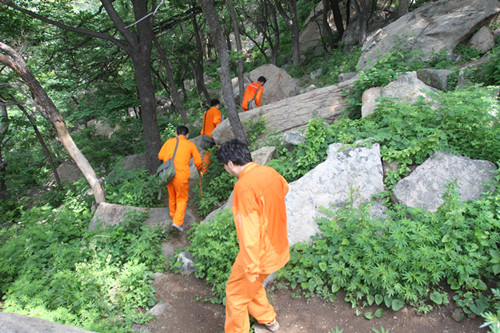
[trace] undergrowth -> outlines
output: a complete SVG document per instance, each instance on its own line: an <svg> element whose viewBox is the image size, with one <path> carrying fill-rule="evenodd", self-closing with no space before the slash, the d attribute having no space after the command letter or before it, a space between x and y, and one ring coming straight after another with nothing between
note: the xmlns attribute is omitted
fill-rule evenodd
<svg viewBox="0 0 500 333"><path fill-rule="evenodd" d="M86 194L86 186L77 186L68 190L62 205L56 208L47 204L24 209L16 218L16 223L0 229L0 284L3 297L3 311L33 316L98 332L131 332L132 323L145 323L153 317L145 311L155 304L154 290L151 284L154 272L163 270L164 259L161 253L161 239L164 234L141 224L148 216L131 214L120 225L87 230L91 217L90 200Z"/></svg>

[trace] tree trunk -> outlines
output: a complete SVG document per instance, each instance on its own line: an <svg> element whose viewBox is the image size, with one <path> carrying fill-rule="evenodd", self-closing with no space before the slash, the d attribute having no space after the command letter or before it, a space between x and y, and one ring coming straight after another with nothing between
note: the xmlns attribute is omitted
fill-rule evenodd
<svg viewBox="0 0 500 333"><path fill-rule="evenodd" d="M237 62L238 66L237 76L238 76L239 100L239 104L241 104L243 98L244 88L244 81L243 77L244 69L244 56L242 50L241 38L239 30L238 20L237 19L236 14L232 0L227 0L226 2L228 7L233 26L235 37L238 58Z"/></svg>
<svg viewBox="0 0 500 333"><path fill-rule="evenodd" d="M362 45L366 39L367 35L368 26L369 10L370 0L353 0L354 4L358 17L359 27L359 31L358 40L360 45Z"/></svg>
<svg viewBox="0 0 500 333"><path fill-rule="evenodd" d="M329 0L330 5L331 9L333 12L334 20L337 31L339 35L339 39L340 41L343 35L344 31L343 19L339 5L339 0Z"/></svg>
<svg viewBox="0 0 500 333"><path fill-rule="evenodd" d="M5 138L8 131L9 127L8 117L6 105L0 104L0 198L5 199L7 196L7 188L5 179L6 173L6 165L3 160L2 150L5 145L9 139Z"/></svg>
<svg viewBox="0 0 500 333"><path fill-rule="evenodd" d="M287 23L291 31L292 39L292 60L294 64L298 64L300 60L299 31L299 26L297 14L296 4L296 0L286 0L285 2L290 15L287 14L281 5L280 1L276 1L276 7L278 11L283 18Z"/></svg>
<svg viewBox="0 0 500 333"><path fill-rule="evenodd" d="M398 9L398 17L401 17L408 13L408 7L409 5L408 0L399 0Z"/></svg>
<svg viewBox="0 0 500 333"><path fill-rule="evenodd" d="M146 166L152 174L160 163L157 157L157 154L161 147L160 137L158 127L156 120L156 104L151 76L150 59L153 33L152 26L152 18L148 16L148 1L138 0L132 0L136 29L132 29L125 24L113 6L114 0L100 0L109 17L125 40L120 40L111 35L95 31L69 26L59 21L52 20L48 18L18 6L13 1L6 1L5 4L14 9L50 24L66 30L81 34L87 35L109 41L125 51L131 57L133 64L135 73L135 79L139 96L141 103L141 116L143 127L146 155ZM133 31L137 30L137 34Z"/></svg>
<svg viewBox="0 0 500 333"><path fill-rule="evenodd" d="M223 35L221 26L212 0L200 0L200 4L203 12L209 25L210 31L213 37L215 47L221 63L221 75L220 73L223 97L227 108L228 116L235 137L245 142L246 142L246 138L244 130L239 118L237 111L232 88L230 70L230 61L226 43Z"/></svg>
<svg viewBox="0 0 500 333"><path fill-rule="evenodd" d="M63 118L56 107L53 102L31 72L23 58L13 49L0 41L0 50L9 56L7 57L0 53L0 61L13 70L19 76L20 76L29 88L38 106L44 110L48 115L57 132L59 140L87 180L92 190L97 204L99 204L106 201L104 191L95 171L76 145L68 132Z"/></svg>
<svg viewBox="0 0 500 333"><path fill-rule="evenodd" d="M170 89L170 94L174 103L175 107L180 114L183 121L186 126L190 123L187 117L186 111L183 106L178 92L176 87L173 73L165 53L159 44L155 36L154 38L154 43L158 51L160 59L163 63L168 78Z"/></svg>
<svg viewBox="0 0 500 333"><path fill-rule="evenodd" d="M206 101L209 103L211 98L205 85L204 80L203 50L203 45L200 36L199 32L200 30L196 19L196 15L194 11L191 17L192 25L193 23L194 35L197 49L196 56L196 61L192 62L191 66L193 70L198 93L204 95Z"/></svg>
<svg viewBox="0 0 500 333"><path fill-rule="evenodd" d="M322 22L323 26L323 30L325 31L327 38L326 38L329 51L330 49L331 51L334 47L334 43L333 34L328 21L328 17L330 13L331 7L330 9L330 4L329 0L322 0L323 8Z"/></svg>

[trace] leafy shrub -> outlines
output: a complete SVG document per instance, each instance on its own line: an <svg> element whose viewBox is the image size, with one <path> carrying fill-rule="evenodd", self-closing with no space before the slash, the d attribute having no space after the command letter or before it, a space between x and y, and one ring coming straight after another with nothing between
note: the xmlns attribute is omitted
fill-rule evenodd
<svg viewBox="0 0 500 333"><path fill-rule="evenodd" d="M157 197L160 187L158 179L155 174L151 175L144 167L139 169L124 170L122 164L119 162L111 174L104 183L104 187L107 194L107 199L109 203L114 203L118 204L142 207L158 207L160 203L158 201Z"/></svg>
<svg viewBox="0 0 500 333"><path fill-rule="evenodd" d="M205 278L208 283L212 286L213 297L209 301L216 303L222 303L225 298L225 288L231 269L233 263L239 250L237 237L232 216L230 209L226 209L219 212L212 221L201 225L195 224L193 228L189 230L188 237L191 241L191 245L188 249L196 259L196 267L195 276L199 278Z"/></svg>
<svg viewBox="0 0 500 333"><path fill-rule="evenodd" d="M7 229L3 229L0 235L0 283L4 301L3 311L14 312L38 317L99 332L131 332L132 323L143 323L150 319L150 315L137 310L155 305L154 290L151 284L152 272L163 269L164 259L161 253L160 233L150 228L141 226L146 216L132 215L120 225L86 232L91 216L91 212L87 200L83 200L79 189L68 191L67 199L60 208L55 209L47 205L24 211L16 224Z"/></svg>
<svg viewBox="0 0 500 333"><path fill-rule="evenodd" d="M222 164L216 156L216 145L210 151L211 161L208 170L202 178L201 180L202 188L202 198L197 202L198 212L202 217L206 216L220 205L220 203L228 199L233 189L236 178L225 171ZM194 198L200 198L199 188L195 188L194 190L196 194Z"/></svg>
<svg viewBox="0 0 500 333"><path fill-rule="evenodd" d="M312 243L298 244L293 247L289 264L278 275L294 288L299 287L306 294L312 293L331 299L340 288L346 290L346 300L355 306L385 303L387 307L397 310L405 303L413 304L422 299L427 299L429 290L437 289L443 283L447 283L451 289L462 291L474 290L483 293L487 290L486 280L491 279L499 273L492 270L492 265L497 258L500 235L498 222L499 194L497 178L496 188L482 199L469 203L461 202L456 191L456 184L451 184L445 198L445 203L434 214L422 210L397 206L394 211L387 211L388 217L384 220L370 218L366 204L357 209L350 204L335 210L324 208L325 217L318 219L319 228L323 234L312 238Z"/></svg>

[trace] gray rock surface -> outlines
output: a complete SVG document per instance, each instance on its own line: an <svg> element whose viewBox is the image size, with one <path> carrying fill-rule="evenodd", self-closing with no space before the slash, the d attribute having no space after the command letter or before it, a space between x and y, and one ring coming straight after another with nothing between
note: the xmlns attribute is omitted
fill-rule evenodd
<svg viewBox="0 0 500 333"><path fill-rule="evenodd" d="M73 326L69 326L49 321L34 317L31 317L13 313L0 312L0 332L5 333L88 333L91 331L84 330Z"/></svg>
<svg viewBox="0 0 500 333"><path fill-rule="evenodd" d="M259 108L239 113L240 119L243 123L248 120L256 121L262 119L267 129L266 134L271 133L280 133L290 131L295 131L306 128L307 121L313 118L322 118L328 123L334 123L344 112L348 103L342 95L343 91L351 88L353 80L349 80L336 85L321 88L299 95L284 99L274 103L265 105ZM226 119L213 130L212 134L217 144L220 144L234 137L229 121Z"/></svg>
<svg viewBox="0 0 500 333"><path fill-rule="evenodd" d="M447 184L451 181L457 180L458 192L462 201L479 199L481 195L486 189L482 184L494 178L493 172L496 168L495 164L491 162L482 160L474 160L464 157L442 152L436 152L433 156L415 169L411 174L400 181L395 187L393 191L393 201L409 207L419 207L432 212L436 211L443 203L442 195L445 193Z"/></svg>
<svg viewBox="0 0 500 333"><path fill-rule="evenodd" d="M493 33L485 26L484 26L480 28L480 29L471 39L469 42L470 46L476 48L479 52L484 53L490 50L494 47L495 43L495 37Z"/></svg>
<svg viewBox="0 0 500 333"><path fill-rule="evenodd" d="M357 146L353 147L346 147L342 144L336 143L329 146L327 159L297 181L290 183L290 188L286 198L288 222L288 235L290 244L305 241L309 241L310 237L319 232L315 218L325 215L319 211L319 207L331 208L331 204L340 207L347 204L352 192L355 192L353 204L358 207L361 202L369 202L372 196L384 190L382 165L379 144L375 143L368 147Z"/></svg>
<svg viewBox="0 0 500 333"><path fill-rule="evenodd" d="M131 211L145 212L149 214L149 218L144 223L144 225L148 225L152 227L161 227L162 229L166 229L170 227L172 223L172 219L170 216L168 207L162 208L146 208L127 206L117 204L103 203L98 206L89 226L89 229L95 229L100 222L104 226L113 225L117 225L125 220L126 216ZM193 223L195 219L193 215L187 209L183 226L185 227Z"/></svg>
<svg viewBox="0 0 500 333"><path fill-rule="evenodd" d="M458 44L469 37L478 27L485 24L487 19L500 12L500 4L498 0L457 0L451 1L441 0L427 3L386 26L370 34L364 43L362 49L362 54L358 62L358 67L361 71L367 67L368 60L376 60L386 55L388 51L400 42L408 42L409 50L421 50L426 57L444 50L452 52ZM403 39L398 43L397 38Z"/></svg>
<svg viewBox="0 0 500 333"><path fill-rule="evenodd" d="M379 103L375 100L380 97L391 97L398 98L400 101L410 103L416 102L419 97L424 97L424 99L429 101L433 99L427 94L430 92L437 92L437 90L428 86L417 78L416 72L409 72L406 74L401 76L396 80L381 88L376 87L366 90L363 94L362 116L364 117L374 112L378 104Z"/></svg>
<svg viewBox="0 0 500 333"><path fill-rule="evenodd" d="M436 69L426 68L421 70L417 71L417 78L429 86L443 91L448 91L448 78L454 71L443 69Z"/></svg>

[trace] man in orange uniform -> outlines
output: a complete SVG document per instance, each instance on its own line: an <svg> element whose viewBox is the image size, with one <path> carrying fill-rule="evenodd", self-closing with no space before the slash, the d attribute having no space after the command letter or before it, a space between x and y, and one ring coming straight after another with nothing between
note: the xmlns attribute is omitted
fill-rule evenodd
<svg viewBox="0 0 500 333"><path fill-rule="evenodd" d="M262 96L264 89L264 87L263 87L267 80L264 76L260 76L257 82L253 82L248 85L245 91L242 102L242 107L244 111L250 110L249 109L248 103L253 97L255 100L256 106L259 107L261 106L261 102Z"/></svg>
<svg viewBox="0 0 500 333"><path fill-rule="evenodd" d="M221 113L219 109L220 107L220 101L217 99L212 99L210 103L211 108L205 112L203 119L203 127L199 135L207 135L212 137L212 132L218 124L220 124L222 120ZM204 161L203 174L207 171L210 161L210 152L205 150L204 155Z"/></svg>
<svg viewBox="0 0 500 333"><path fill-rule="evenodd" d="M158 154L158 158L164 162L173 157L178 138L179 141L174 160L174 164L176 173L171 182L167 184L169 199L169 207L170 215L173 219L172 226L181 231L183 231L182 225L184 221L185 214L188 198L190 173L189 162L192 156L195 165L199 172L202 168L203 163L195 144L188 140L189 134L188 128L184 126L178 126L177 131L176 138L168 139L164 144Z"/></svg>
<svg viewBox="0 0 500 333"><path fill-rule="evenodd" d="M239 252L233 265L226 289L226 310L225 333L248 333L250 329L249 314L271 331L276 332L279 328L274 309L268 300L263 284L266 277L284 266L290 258L287 234L287 219L285 201L285 197L288 191L288 184L284 178L272 168L267 166L262 166L252 161L250 152L246 144L236 138L223 144L217 152L218 158L224 165L225 170L238 179L234 187L232 209L239 246Z"/></svg>

